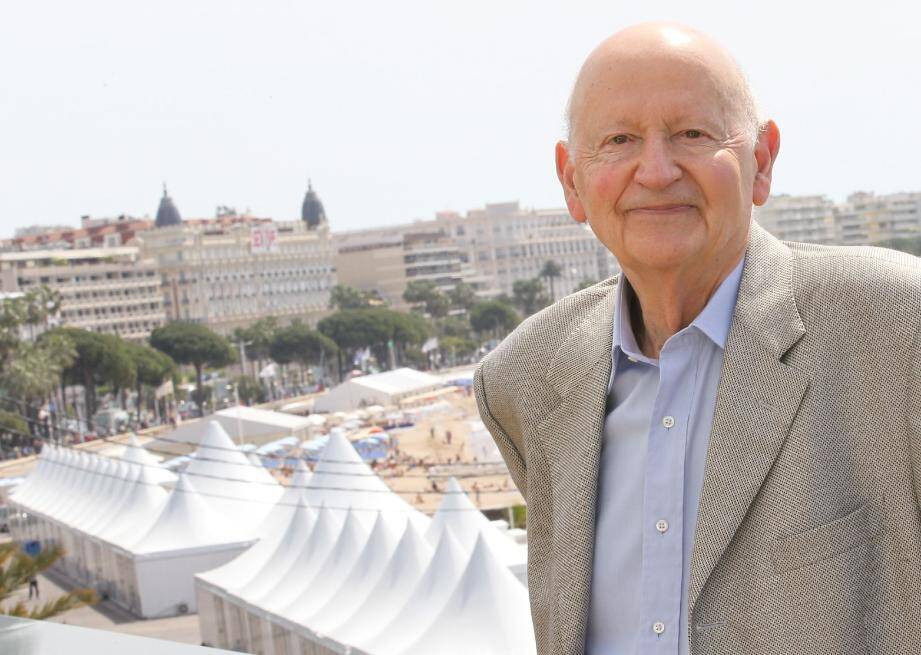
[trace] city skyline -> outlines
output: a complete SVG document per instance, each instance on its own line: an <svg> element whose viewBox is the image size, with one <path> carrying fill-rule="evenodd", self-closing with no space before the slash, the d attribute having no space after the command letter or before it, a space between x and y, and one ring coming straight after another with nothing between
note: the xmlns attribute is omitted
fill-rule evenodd
<svg viewBox="0 0 921 655"><path fill-rule="evenodd" d="M920 97L912 64L921 52L911 33L917 9L876 6L871 15L839 6L833 30L821 8L781 2L752 25L745 8L721 3L691 7L668 1L648 10L581 2L563 8L543 3L465 4L463 8L414 3L344 7L280 4L257 8L241 3L201 3L192 8L169 1L150 8L97 1L77 7L55 2L12 7L0 45L5 60L21 62L5 71L0 89L0 131L6 150L0 161L0 238L11 237L16 227L34 224L78 224L80 216L154 215L163 179L186 217L208 217L219 204L282 220L295 218L309 178L323 198L333 230L352 230L429 218L442 210L464 211L491 202L518 200L526 207L561 207L563 202L553 168L552 145L563 132L563 109L580 60L605 34L640 20L669 17L705 30L727 45L747 72L766 115L776 117L783 135L774 188L777 193L826 195L838 202L854 190L890 193L918 188L911 153L921 147L921 135L909 128Z"/></svg>

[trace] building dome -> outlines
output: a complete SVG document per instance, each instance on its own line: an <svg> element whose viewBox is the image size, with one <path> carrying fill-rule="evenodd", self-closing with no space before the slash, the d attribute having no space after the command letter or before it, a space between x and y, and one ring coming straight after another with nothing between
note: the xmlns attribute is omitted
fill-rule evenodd
<svg viewBox="0 0 921 655"><path fill-rule="evenodd" d="M323 205L315 191L312 188L312 184L308 181L308 190L303 201L301 215L302 220L307 223L308 227L312 229L327 221Z"/></svg>
<svg viewBox="0 0 921 655"><path fill-rule="evenodd" d="M157 228L174 226L182 224L182 219L178 210L171 197L168 195L166 186L164 183L163 193L156 216L155 225Z"/></svg>

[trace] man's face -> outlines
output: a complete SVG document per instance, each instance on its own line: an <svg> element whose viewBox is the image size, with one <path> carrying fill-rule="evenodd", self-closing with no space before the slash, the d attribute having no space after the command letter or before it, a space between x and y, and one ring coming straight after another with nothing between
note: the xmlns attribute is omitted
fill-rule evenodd
<svg viewBox="0 0 921 655"><path fill-rule="evenodd" d="M571 190L567 189L567 202L575 219L589 222L594 232L627 270L692 270L706 263L720 267L729 257L736 261L747 241L756 166L751 135L727 101L720 77L692 58L651 54L596 66L573 105L573 138L568 147L558 147L557 160L562 180L570 172Z"/></svg>

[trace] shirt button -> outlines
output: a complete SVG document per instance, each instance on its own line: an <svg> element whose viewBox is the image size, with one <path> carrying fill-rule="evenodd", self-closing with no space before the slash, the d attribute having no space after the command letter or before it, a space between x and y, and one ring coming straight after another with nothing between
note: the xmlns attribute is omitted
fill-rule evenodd
<svg viewBox="0 0 921 655"><path fill-rule="evenodd" d="M665 533L668 529L668 525L667 521L660 519L655 523L656 530L660 533Z"/></svg>
<svg viewBox="0 0 921 655"><path fill-rule="evenodd" d="M674 417L669 415L662 418L662 424L666 429L670 429L675 425L675 421Z"/></svg>
<svg viewBox="0 0 921 655"><path fill-rule="evenodd" d="M631 356L628 356L627 358L629 362L634 363L636 363L638 360L635 358Z"/></svg>
<svg viewBox="0 0 921 655"><path fill-rule="evenodd" d="M656 635L660 635L664 633L665 629L665 624L661 622L655 622L652 627L653 631Z"/></svg>

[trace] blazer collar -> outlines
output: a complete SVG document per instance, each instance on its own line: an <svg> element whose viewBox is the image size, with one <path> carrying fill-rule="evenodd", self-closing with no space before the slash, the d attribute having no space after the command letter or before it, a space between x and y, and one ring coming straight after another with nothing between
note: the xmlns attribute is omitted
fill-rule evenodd
<svg viewBox="0 0 921 655"><path fill-rule="evenodd" d="M566 397L576 388L580 393L585 391L580 384L602 361L604 357L610 358L613 337L614 311L620 277L619 275L597 286L592 299L593 303L585 314L554 354L547 369L546 378L548 382L561 397Z"/></svg>
<svg viewBox="0 0 921 655"><path fill-rule="evenodd" d="M732 323L738 322L778 359L806 333L797 308L792 286L792 254L787 247L752 220L750 226L750 234ZM599 287L595 294L596 301L554 354L548 367L546 379L560 396L566 396L612 351L615 309L621 278L619 274Z"/></svg>

